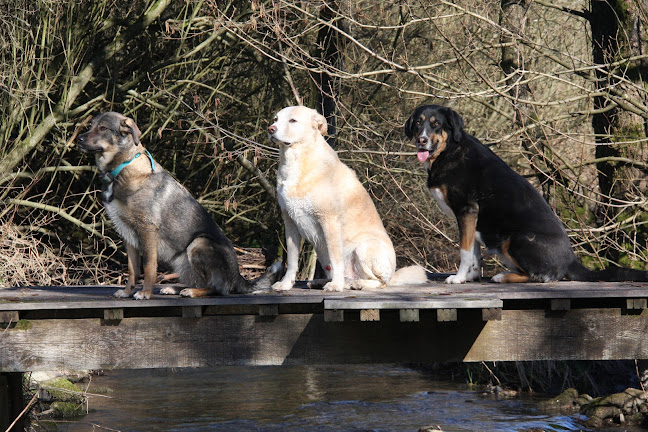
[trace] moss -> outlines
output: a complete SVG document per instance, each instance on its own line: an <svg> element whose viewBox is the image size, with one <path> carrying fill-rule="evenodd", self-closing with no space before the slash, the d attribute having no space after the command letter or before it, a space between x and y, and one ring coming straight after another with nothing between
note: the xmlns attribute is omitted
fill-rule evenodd
<svg viewBox="0 0 648 432"><path fill-rule="evenodd" d="M79 417L85 415L85 412L83 408L83 404L57 401L52 403L50 407L53 410L52 417L61 418L72 418Z"/></svg>
<svg viewBox="0 0 648 432"><path fill-rule="evenodd" d="M634 123L632 124L624 125L617 128L614 135L614 141L619 142L624 142L636 140L640 139L645 138L643 124L639 123Z"/></svg>
<svg viewBox="0 0 648 432"><path fill-rule="evenodd" d="M32 328L33 324L28 320L19 320L14 328L14 330L29 330Z"/></svg>
<svg viewBox="0 0 648 432"><path fill-rule="evenodd" d="M85 400L79 388L70 381L64 378L58 378L43 382L42 385L55 401L69 402L77 404L80 404Z"/></svg>
<svg viewBox="0 0 648 432"><path fill-rule="evenodd" d="M97 388L92 388L90 392L96 394L100 394L105 395L113 393L113 391L111 388L107 387L95 387Z"/></svg>

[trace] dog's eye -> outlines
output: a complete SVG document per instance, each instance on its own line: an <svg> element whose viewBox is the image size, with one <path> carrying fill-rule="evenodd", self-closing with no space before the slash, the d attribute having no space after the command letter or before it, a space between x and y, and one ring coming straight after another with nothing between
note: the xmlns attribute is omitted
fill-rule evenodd
<svg viewBox="0 0 648 432"><path fill-rule="evenodd" d="M298 121L295 119L289 119L289 123L295 123Z"/></svg>
<svg viewBox="0 0 648 432"><path fill-rule="evenodd" d="M98 127L98 130L102 132L107 130L107 127L103 125L102 125Z"/></svg>
<svg viewBox="0 0 648 432"><path fill-rule="evenodd" d="M436 128L437 127L439 127L439 123L438 121L434 121L431 125Z"/></svg>

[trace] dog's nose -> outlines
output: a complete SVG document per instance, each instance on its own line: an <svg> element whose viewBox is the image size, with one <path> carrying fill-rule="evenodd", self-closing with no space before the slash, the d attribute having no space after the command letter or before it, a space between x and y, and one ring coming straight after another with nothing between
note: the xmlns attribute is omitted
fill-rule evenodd
<svg viewBox="0 0 648 432"><path fill-rule="evenodd" d="M270 125L272 126L269 126L268 130L270 134L272 134L276 133L277 129L278 128L274 125Z"/></svg>
<svg viewBox="0 0 648 432"><path fill-rule="evenodd" d="M79 144L84 144L86 138L85 134L84 134L77 136L77 138L75 140L76 143Z"/></svg>
<svg viewBox="0 0 648 432"><path fill-rule="evenodd" d="M421 144L426 144L428 142L428 138L425 136L419 136L418 139L418 143Z"/></svg>

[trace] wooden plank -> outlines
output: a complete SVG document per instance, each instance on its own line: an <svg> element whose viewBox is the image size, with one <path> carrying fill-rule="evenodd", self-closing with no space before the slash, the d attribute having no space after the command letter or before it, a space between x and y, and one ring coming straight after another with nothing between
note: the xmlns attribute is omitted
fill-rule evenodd
<svg viewBox="0 0 648 432"><path fill-rule="evenodd" d="M442 322L446 322L457 321L457 309L438 309L437 312L437 321Z"/></svg>
<svg viewBox="0 0 648 432"><path fill-rule="evenodd" d="M432 320L424 321L411 326L402 325L395 314L369 324L355 320L340 322L325 322L322 314L281 314L270 320L259 320L257 316L240 316L230 315L204 316L197 321L179 317L141 318L126 318L117 326L101 326L98 319L52 320L34 320L22 330L8 330L0 340L0 352L12 354L0 356L0 371L31 371L61 369L126 369L180 367L205 367L223 365L354 364L387 362L460 360L467 352L483 325L478 315L474 325L467 321L460 326L441 325Z"/></svg>
<svg viewBox="0 0 648 432"><path fill-rule="evenodd" d="M324 299L324 309L330 309L358 310L367 309L444 309L468 309L493 308L502 307L503 304L501 300L491 296L475 296L475 298L455 297L439 297L426 299L401 297L402 298L338 298Z"/></svg>
<svg viewBox="0 0 648 432"><path fill-rule="evenodd" d="M279 314L278 309L278 305L276 304L271 304L269 305L259 305L259 315L262 316L275 316Z"/></svg>
<svg viewBox="0 0 648 432"><path fill-rule="evenodd" d="M102 326L99 319L53 319L31 320L18 327L5 330L0 339L0 353L12 353L0 356L0 373L60 369L86 369L194 367L225 365L352 364L384 362L480 361L591 360L648 359L648 315L623 314L619 308L573 309L560 314L539 310L501 310L501 320L482 321L482 310L463 310L461 322L440 322L425 319L410 325L400 323L399 314L381 314L380 320L369 324L355 320L324 322L324 314L281 314L270 320L260 320L254 315L227 315L205 316L198 320L175 317L124 318L118 326Z"/></svg>
<svg viewBox="0 0 648 432"><path fill-rule="evenodd" d="M105 309L103 314L104 318L103 319L107 321L118 321L123 319L124 317L124 309L120 308L116 308L114 309Z"/></svg>
<svg viewBox="0 0 648 432"><path fill-rule="evenodd" d="M569 299L564 299L560 298L562 299L551 299L550 304L550 306L551 310L556 311L563 311L570 310L571 308L571 300Z"/></svg>
<svg viewBox="0 0 648 432"><path fill-rule="evenodd" d="M198 318L202 317L202 306L184 306L186 307L182 307L182 317L185 318Z"/></svg>
<svg viewBox="0 0 648 432"><path fill-rule="evenodd" d="M19 321L19 312L17 311L3 311L5 312L0 312L0 324L7 324L14 323L14 324Z"/></svg>
<svg viewBox="0 0 648 432"><path fill-rule="evenodd" d="M633 299L626 299L627 309L632 310L644 309L648 308L647 303L647 299L645 298L635 298Z"/></svg>
<svg viewBox="0 0 648 432"><path fill-rule="evenodd" d="M500 308L486 308L482 309L482 320L484 321L495 320L501 320L502 309Z"/></svg>
<svg viewBox="0 0 648 432"><path fill-rule="evenodd" d="M419 310L420 309L400 309L399 313L400 321L403 322L416 322L420 321Z"/></svg>
<svg viewBox="0 0 648 432"><path fill-rule="evenodd" d="M502 321L488 321L463 361L515 361L538 360L609 360L642 359L648 358L648 315L623 315L618 307L604 309L571 309L562 314L549 314L541 310L502 310Z"/></svg>
<svg viewBox="0 0 648 432"><path fill-rule="evenodd" d="M324 321L327 322L343 322L344 320L344 311L342 310L324 310Z"/></svg>
<svg viewBox="0 0 648 432"><path fill-rule="evenodd" d="M360 321L379 321L380 319L380 310L378 309L362 309L364 310L360 310Z"/></svg>

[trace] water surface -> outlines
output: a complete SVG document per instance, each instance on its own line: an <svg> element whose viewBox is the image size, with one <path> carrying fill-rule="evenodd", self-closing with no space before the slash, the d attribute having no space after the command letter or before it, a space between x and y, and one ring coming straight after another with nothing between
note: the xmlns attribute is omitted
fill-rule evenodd
<svg viewBox="0 0 648 432"><path fill-rule="evenodd" d="M415 432L424 426L434 425L444 432L499 432L538 428L548 431L581 431L576 417L543 415L535 410L535 401L529 398L500 400L467 390L466 384L437 381L427 373L398 366L365 365L359 366L267 367L224 367L205 369L114 371L93 378L88 392L99 385L113 388L110 398L93 396L89 402L90 413L85 417L64 427L69 431L117 430L122 431L181 431L185 432L220 431L366 431Z"/></svg>

